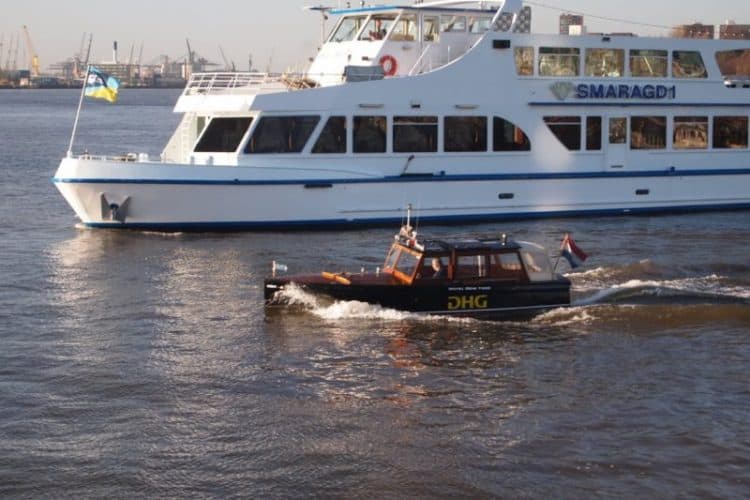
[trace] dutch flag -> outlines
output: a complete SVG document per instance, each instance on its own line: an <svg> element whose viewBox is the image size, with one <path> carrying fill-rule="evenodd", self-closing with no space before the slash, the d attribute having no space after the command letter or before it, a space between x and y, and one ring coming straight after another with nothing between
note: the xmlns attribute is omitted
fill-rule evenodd
<svg viewBox="0 0 750 500"><path fill-rule="evenodd" d="M569 263L572 268L576 268L583 264L583 262L587 259L588 255L579 248L575 243L572 237L566 233L561 244L561 254Z"/></svg>

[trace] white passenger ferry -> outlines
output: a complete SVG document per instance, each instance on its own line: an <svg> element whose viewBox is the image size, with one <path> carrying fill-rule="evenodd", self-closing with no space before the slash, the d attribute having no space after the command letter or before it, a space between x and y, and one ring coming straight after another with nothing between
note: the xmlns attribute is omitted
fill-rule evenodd
<svg viewBox="0 0 750 500"><path fill-rule="evenodd" d="M529 11L518 2L501 3L434 2L400 6L379 6L325 10L340 18L305 74L274 77L268 75L215 73L193 75L174 108L184 118L158 160L139 153L122 158L67 155L62 161L53 181L85 225L93 227L127 227L165 230L327 226L400 221L408 201L417 207L422 221L450 222L508 218L750 208L750 151L748 147L748 119L750 115L750 41L681 39L607 35L563 36L526 33Z"/></svg>

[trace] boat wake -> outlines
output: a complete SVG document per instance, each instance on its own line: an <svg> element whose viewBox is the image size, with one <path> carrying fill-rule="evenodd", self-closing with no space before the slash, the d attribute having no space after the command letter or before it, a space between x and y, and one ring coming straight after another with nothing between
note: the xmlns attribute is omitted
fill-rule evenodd
<svg viewBox="0 0 750 500"><path fill-rule="evenodd" d="M437 321L463 323L477 321L470 318L455 318L436 315L423 314L401 311L359 301L336 301L310 293L298 286L292 284L277 292L276 299L286 306L309 312L322 319L328 320L357 319L376 320L393 322L408 320L433 322Z"/></svg>

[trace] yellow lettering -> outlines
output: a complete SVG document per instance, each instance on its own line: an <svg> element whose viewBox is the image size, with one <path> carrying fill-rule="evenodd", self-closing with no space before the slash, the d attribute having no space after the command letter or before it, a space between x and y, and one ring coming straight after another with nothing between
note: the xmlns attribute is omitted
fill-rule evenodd
<svg viewBox="0 0 750 500"><path fill-rule="evenodd" d="M448 301L448 310L454 310L459 308L460 302L460 297L456 296L449 296Z"/></svg>
<svg viewBox="0 0 750 500"><path fill-rule="evenodd" d="M448 296L448 310L467 309L483 309L488 307L488 295L466 295L462 296Z"/></svg>

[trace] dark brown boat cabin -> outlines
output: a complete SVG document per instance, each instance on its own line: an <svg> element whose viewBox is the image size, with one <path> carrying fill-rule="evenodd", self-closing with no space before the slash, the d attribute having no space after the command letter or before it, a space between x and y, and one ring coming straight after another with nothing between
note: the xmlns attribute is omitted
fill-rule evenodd
<svg viewBox="0 0 750 500"><path fill-rule="evenodd" d="M471 239L448 242L440 240L418 240L414 230L405 229L398 234L386 257L383 270L405 285L418 285L425 280L431 280L524 283L550 281L556 279L549 259L543 246L528 242L510 240L504 235L497 239Z"/></svg>

